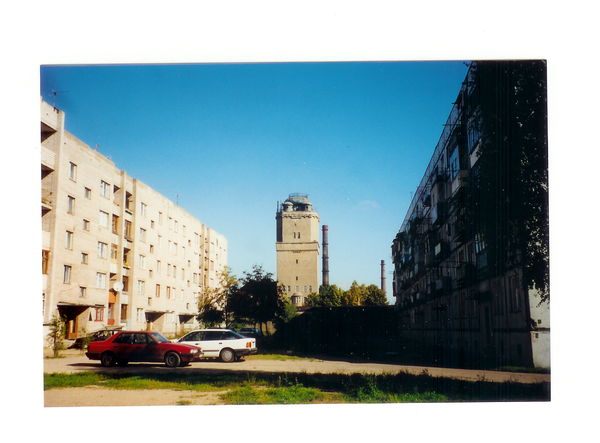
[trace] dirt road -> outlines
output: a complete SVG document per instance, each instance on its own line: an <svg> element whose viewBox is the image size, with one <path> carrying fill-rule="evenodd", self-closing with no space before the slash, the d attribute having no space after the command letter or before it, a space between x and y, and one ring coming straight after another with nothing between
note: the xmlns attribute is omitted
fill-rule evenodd
<svg viewBox="0 0 600 443"><path fill-rule="evenodd" d="M286 373L302 372L311 373L396 373L402 371L418 374L426 370L431 376L442 377L450 377L465 380L476 380L484 378L489 381L500 382L512 380L524 383L532 383L550 380L550 374L533 374L475 370L455 369L375 363L357 363L345 361L310 359L271 360L254 357L248 357L243 361L232 363L224 363L217 361L205 361L193 364L185 368L170 369L161 364L130 364L125 368L119 367L103 368L98 361L91 361L79 351L68 350L61 353L65 358L44 358L44 373L69 373L87 371L153 373L159 372L204 373L228 371ZM218 393L200 393L193 391L175 391L165 390L131 391L127 392L94 387L84 388L54 389L44 392L45 406L117 406L196 404L219 404ZM46 357L51 354L45 350Z"/></svg>

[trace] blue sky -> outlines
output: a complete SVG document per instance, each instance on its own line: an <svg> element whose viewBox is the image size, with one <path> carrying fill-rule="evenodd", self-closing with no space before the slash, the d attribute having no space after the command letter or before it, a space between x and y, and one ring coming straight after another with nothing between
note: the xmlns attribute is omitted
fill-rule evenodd
<svg viewBox="0 0 600 443"><path fill-rule="evenodd" d="M380 285L380 262L385 259L388 297L392 302L391 244L403 220L411 200L436 145L468 68L463 62L395 62L113 65L41 66L41 98L53 104L53 91L69 91L56 94L56 107L66 112L66 130L114 161L116 166L158 191L228 239L228 264L239 277L256 263L276 276L275 217L277 202L296 192L308 194L320 217L320 224L329 226L330 282L346 289L353 282Z"/></svg>

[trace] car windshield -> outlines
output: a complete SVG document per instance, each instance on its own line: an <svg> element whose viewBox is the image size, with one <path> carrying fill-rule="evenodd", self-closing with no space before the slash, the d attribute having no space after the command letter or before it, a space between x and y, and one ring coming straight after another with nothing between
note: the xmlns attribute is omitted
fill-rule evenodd
<svg viewBox="0 0 600 443"><path fill-rule="evenodd" d="M157 332L153 332L149 334L159 343L166 343L171 341L169 340Z"/></svg>

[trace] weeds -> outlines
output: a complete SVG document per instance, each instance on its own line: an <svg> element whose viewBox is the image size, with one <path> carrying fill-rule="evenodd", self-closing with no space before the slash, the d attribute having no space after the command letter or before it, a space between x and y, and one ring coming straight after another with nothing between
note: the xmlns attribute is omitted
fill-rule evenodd
<svg viewBox="0 0 600 443"><path fill-rule="evenodd" d="M481 376L475 382L441 377L432 377L424 370L419 375L407 372L376 374L358 373L354 374L334 373L330 374L314 373L260 373L168 374L97 373L87 372L68 374L45 374L45 389L80 387L93 385L113 389L156 389L189 390L200 392L228 391L220 395L222 400L229 404L299 404L322 403L393 403L416 402L507 401L548 401L550 397L550 383L523 384L513 380L502 383L492 382Z"/></svg>

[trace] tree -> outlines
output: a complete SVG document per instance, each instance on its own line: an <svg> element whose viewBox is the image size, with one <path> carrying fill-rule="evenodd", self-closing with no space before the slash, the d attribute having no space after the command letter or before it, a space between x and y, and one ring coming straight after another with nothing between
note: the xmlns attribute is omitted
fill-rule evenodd
<svg viewBox="0 0 600 443"><path fill-rule="evenodd" d="M237 289L238 281L237 277L231 272L231 268L226 266L218 274L219 282L217 288L213 288L205 287L198 297L198 309L199 313L197 318L201 323L207 327L211 327L220 325L224 322L228 326L230 322L230 316L228 310L228 299L230 294Z"/></svg>
<svg viewBox="0 0 600 443"><path fill-rule="evenodd" d="M64 349L64 341L66 329L66 323L64 318L59 315L60 314L55 313L50 321L49 326L49 332L48 337L52 345L53 354L56 358L59 355L59 351Z"/></svg>
<svg viewBox="0 0 600 443"><path fill-rule="evenodd" d="M500 62L479 62L474 65L474 83L477 87L481 119L481 141L478 166L471 175L465 204L466 218L472 218L474 232L481 234L488 252L488 266L493 266L498 274L517 267L522 268L522 285L524 290L538 289L542 302L549 301L549 221L546 65L545 61L504 61Z"/></svg>
<svg viewBox="0 0 600 443"><path fill-rule="evenodd" d="M329 285L321 286L318 293L312 293L307 297L306 302L307 306L315 307L336 306L341 306L342 303L343 291L335 285Z"/></svg>
<svg viewBox="0 0 600 443"><path fill-rule="evenodd" d="M284 316L285 306L283 291L283 287L278 284L273 278L272 273L264 271L261 266L255 265L251 273L244 271L244 276L240 281L240 286L234 289L230 294L228 301L229 309L235 322L257 324L262 328L263 325L280 317Z"/></svg>
<svg viewBox="0 0 600 443"><path fill-rule="evenodd" d="M368 286L367 285L365 294L361 304L367 306L384 306L388 305L387 297L383 290L377 286L372 284Z"/></svg>
<svg viewBox="0 0 600 443"><path fill-rule="evenodd" d="M354 280L349 289L343 293L342 300L342 306L359 306L363 304L363 301L366 295L366 288L364 284L360 285Z"/></svg>

